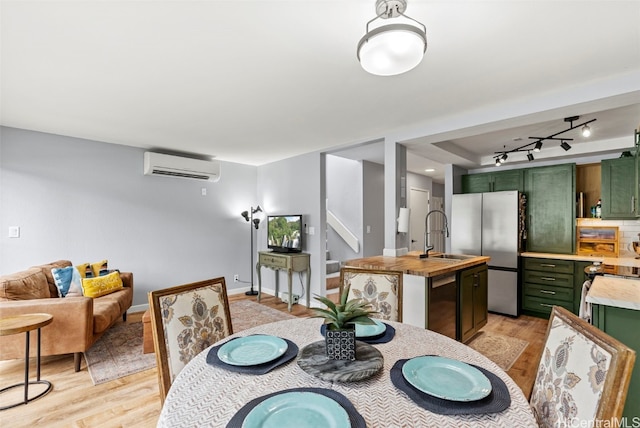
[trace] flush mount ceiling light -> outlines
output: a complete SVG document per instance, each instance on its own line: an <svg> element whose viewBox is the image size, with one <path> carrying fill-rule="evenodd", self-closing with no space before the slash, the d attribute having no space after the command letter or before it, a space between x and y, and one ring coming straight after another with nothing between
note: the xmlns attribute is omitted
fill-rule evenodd
<svg viewBox="0 0 640 428"><path fill-rule="evenodd" d="M427 47L426 28L423 24L414 19L409 17L404 14L407 4L406 0L376 0L376 17L369 21L366 26L366 33L359 42L357 48L357 57L365 71L375 75L384 76L390 76L404 73L414 68L421 62ZM397 18L402 17L412 22L410 23L396 23L384 25L370 30L369 25L379 18L384 19Z"/></svg>
<svg viewBox="0 0 640 428"><path fill-rule="evenodd" d="M582 127L582 136L587 137L591 135L591 131L588 124L596 121L598 119L593 119L576 125L572 124L579 119L579 116L572 116L563 119L565 122L569 122L570 126L566 129L546 137L529 137L529 139L537 140L535 141L513 149L494 152L494 160L497 167L507 159L507 154L518 152L527 152L527 159L530 161L534 160L531 150L534 152L541 152L543 141L548 140L554 140L561 141L560 147L567 151L571 149L571 145L566 142L574 140L572 138L558 137L560 135L577 128ZM530 147L534 146L532 150Z"/></svg>

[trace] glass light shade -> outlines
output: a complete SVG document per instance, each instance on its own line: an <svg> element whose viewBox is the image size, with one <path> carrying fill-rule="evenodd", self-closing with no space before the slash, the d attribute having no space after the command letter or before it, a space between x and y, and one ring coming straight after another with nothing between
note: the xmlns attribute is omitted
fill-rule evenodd
<svg viewBox="0 0 640 428"><path fill-rule="evenodd" d="M591 131L589 126L588 125L584 125L584 127L582 129L582 133L583 137L589 137L591 135Z"/></svg>
<svg viewBox="0 0 640 428"><path fill-rule="evenodd" d="M358 58L364 70L375 75L390 76L404 73L416 67L421 61L426 50L426 35L421 29L407 24L392 24L379 27L367 33L360 41L358 45Z"/></svg>

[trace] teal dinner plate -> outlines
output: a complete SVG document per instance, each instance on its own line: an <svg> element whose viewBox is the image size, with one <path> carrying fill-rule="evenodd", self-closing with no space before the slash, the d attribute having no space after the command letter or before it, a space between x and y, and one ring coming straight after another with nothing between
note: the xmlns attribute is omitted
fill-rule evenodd
<svg viewBox="0 0 640 428"><path fill-rule="evenodd" d="M402 366L402 373L404 377L412 386L429 395L448 400L465 402L479 400L489 395L492 388L489 379L478 369L460 361L438 356L421 356L409 360Z"/></svg>
<svg viewBox="0 0 640 428"><path fill-rule="evenodd" d="M384 333L386 330L386 324L376 319L371 319L376 324L372 325L356 324L355 327L355 333L357 338L363 338L377 336Z"/></svg>
<svg viewBox="0 0 640 428"><path fill-rule="evenodd" d="M286 341L276 336L264 335L252 335L231 340L221 346L218 350L217 354L219 359L224 363L237 366L248 366L262 364L273 360L283 355L286 351L288 347Z"/></svg>
<svg viewBox="0 0 640 428"><path fill-rule="evenodd" d="M324 395L312 392L288 392L273 396L263 401L251 410L244 420L242 428L347 428L351 426L349 417L345 409L336 401Z"/></svg>

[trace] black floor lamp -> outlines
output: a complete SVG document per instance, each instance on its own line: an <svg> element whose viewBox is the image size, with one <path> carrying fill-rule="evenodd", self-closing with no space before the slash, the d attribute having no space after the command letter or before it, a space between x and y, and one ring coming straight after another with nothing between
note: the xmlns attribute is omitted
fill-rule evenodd
<svg viewBox="0 0 640 428"><path fill-rule="evenodd" d="M250 225L251 241L251 270L250 268L251 276L251 286L250 290L245 293L246 295L253 296L258 294L258 292L254 290L254 265L253 260L254 252L253 237L254 233L253 228L257 229L259 228L260 218L253 218L254 214L258 212L263 212L259 205L255 208L251 207L249 211L243 211L241 214Z"/></svg>

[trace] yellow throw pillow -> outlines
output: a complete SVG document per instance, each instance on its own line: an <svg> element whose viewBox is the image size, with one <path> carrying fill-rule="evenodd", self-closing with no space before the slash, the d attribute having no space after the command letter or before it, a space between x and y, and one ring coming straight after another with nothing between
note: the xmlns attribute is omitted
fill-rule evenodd
<svg viewBox="0 0 640 428"><path fill-rule="evenodd" d="M93 270L94 277L103 276L108 274L108 259L107 261L106 259L99 262L93 263L91 264L92 272Z"/></svg>
<svg viewBox="0 0 640 428"><path fill-rule="evenodd" d="M90 278L93 276L93 272L90 263L84 263L76 266L82 278Z"/></svg>
<svg viewBox="0 0 640 428"><path fill-rule="evenodd" d="M84 296L95 298L117 291L123 288L123 284L118 271L106 275L93 278L83 278L82 283L83 292Z"/></svg>

